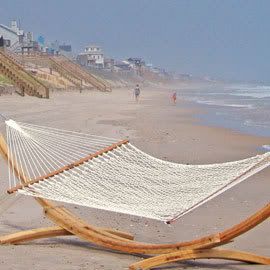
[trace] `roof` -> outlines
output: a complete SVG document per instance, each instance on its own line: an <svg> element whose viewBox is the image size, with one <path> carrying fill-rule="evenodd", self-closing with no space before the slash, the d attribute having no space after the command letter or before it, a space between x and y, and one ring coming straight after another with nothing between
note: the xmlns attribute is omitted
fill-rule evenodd
<svg viewBox="0 0 270 270"><path fill-rule="evenodd" d="M2 24L0 24L0 27L3 28L8 31L16 35L18 35L17 32L6 26Z"/></svg>
<svg viewBox="0 0 270 270"><path fill-rule="evenodd" d="M93 44L89 44L91 45L86 46L86 48L94 47L97 48L101 48L101 46L99 45Z"/></svg>

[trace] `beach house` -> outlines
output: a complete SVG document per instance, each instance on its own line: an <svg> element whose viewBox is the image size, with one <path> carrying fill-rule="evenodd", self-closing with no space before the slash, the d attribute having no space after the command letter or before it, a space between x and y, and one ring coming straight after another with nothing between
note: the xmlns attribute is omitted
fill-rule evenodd
<svg viewBox="0 0 270 270"><path fill-rule="evenodd" d="M27 32L25 33L19 26L16 20L12 20L10 26L7 26L3 24L0 24L0 37L2 36L4 40L4 46L10 49L10 50L22 53L29 53L29 52L38 50L38 46L37 42L34 41L34 36L32 32Z"/></svg>
<svg viewBox="0 0 270 270"><path fill-rule="evenodd" d="M24 33L24 31L19 28L17 23L18 22L14 20L12 21L10 26L3 25L5 24L0 24L0 37L1 35L4 39L4 42L6 47L11 47L18 43L23 41Z"/></svg>
<svg viewBox="0 0 270 270"><path fill-rule="evenodd" d="M100 46L95 45L91 45L86 47L83 53L81 53L77 56L77 60L81 65L90 67L99 68L104 68L104 55L102 50Z"/></svg>

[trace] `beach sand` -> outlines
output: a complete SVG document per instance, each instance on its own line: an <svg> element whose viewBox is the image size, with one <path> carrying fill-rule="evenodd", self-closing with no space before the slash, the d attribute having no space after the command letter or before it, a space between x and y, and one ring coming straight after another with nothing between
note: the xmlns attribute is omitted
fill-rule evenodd
<svg viewBox="0 0 270 270"><path fill-rule="evenodd" d="M50 100L38 99L33 97L5 96L0 96L0 112L17 121L25 122L123 139L128 138L135 146L156 157L175 162L200 164L231 161L249 157L258 154L260 145L269 144L270 138L250 136L238 133L227 129L203 126L193 115L198 112L196 108L189 108L185 102L179 99L177 105L172 104L170 98L171 92L165 89L143 88L140 102L136 104L133 99L131 90L127 89L115 90L111 93L90 92L53 92ZM269 188L270 170L266 169L185 216L170 226L153 220L81 207L67 206L94 225L117 228L133 233L138 241L162 243L188 240L222 230L240 221L269 202ZM39 269L76 270L80 269L99 270L110 270L127 269L130 264L140 260L140 257L113 252L92 245L73 237L60 237L41 240L16 246L0 246L0 269ZM4 234L20 230L35 228L53 224L43 217L42 210L32 198L26 197L18 197L14 204L0 216L0 233ZM269 219L264 223L230 243L227 248L239 249L264 255L270 255ZM236 262L229 262L218 260L201 260L167 265L163 269L226 269L230 270L247 269L270 269L270 266L257 266ZM8 186L6 164L0 159L0 189L1 195ZM4 124L0 123L0 132L5 132Z"/></svg>

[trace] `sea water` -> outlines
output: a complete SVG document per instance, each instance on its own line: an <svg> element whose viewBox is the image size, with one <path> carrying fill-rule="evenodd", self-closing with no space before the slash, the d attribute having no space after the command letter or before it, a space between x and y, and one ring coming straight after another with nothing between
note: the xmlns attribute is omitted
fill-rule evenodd
<svg viewBox="0 0 270 270"><path fill-rule="evenodd" d="M224 127L245 133L255 135L270 137L270 86L261 85L231 84L231 85L221 86L214 85L210 86L205 86L199 89L187 89L178 91L178 99L182 98L189 101L189 105L195 103L204 108L203 113L196 116L207 125ZM270 140L269 145L265 145L264 148L270 151Z"/></svg>

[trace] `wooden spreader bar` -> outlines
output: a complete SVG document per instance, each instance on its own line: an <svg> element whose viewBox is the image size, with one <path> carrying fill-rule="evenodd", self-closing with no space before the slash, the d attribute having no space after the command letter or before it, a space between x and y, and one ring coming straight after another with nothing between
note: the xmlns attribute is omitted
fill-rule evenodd
<svg viewBox="0 0 270 270"><path fill-rule="evenodd" d="M61 168L46 175L42 176L39 177L33 180L31 180L24 184L20 184L12 188L7 190L7 194L11 194L19 190L39 182L47 179L54 176L69 170L82 164L97 157L102 155L103 154L113 150L125 144L129 143L129 141L127 140L122 140L107 147L93 154L91 154L83 158Z"/></svg>

